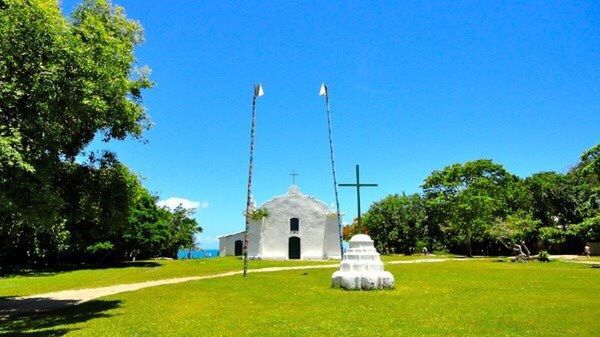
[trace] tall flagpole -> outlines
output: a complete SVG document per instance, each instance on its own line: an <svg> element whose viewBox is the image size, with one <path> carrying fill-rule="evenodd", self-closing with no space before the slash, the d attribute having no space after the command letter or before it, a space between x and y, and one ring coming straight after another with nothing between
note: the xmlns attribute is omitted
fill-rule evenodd
<svg viewBox="0 0 600 337"><path fill-rule="evenodd" d="M320 89L319 95L325 97L325 105L327 114L328 128L329 143L331 164L332 171L335 196L336 209L339 232L339 236L340 250L341 258L343 258L343 244L342 225L339 202L338 191L338 187L335 168L334 151L333 145L332 126L332 121L330 109L328 90L327 86L323 83Z"/></svg>
<svg viewBox="0 0 600 337"><path fill-rule="evenodd" d="M252 188L253 166L253 161L255 142L256 107L256 99L264 94L261 84L256 84L254 87L252 105L251 123L250 142L250 147L249 170L247 190L247 201L245 215L245 230L243 248L243 276L247 277L248 261L248 245L249 223L252 200Z"/></svg>

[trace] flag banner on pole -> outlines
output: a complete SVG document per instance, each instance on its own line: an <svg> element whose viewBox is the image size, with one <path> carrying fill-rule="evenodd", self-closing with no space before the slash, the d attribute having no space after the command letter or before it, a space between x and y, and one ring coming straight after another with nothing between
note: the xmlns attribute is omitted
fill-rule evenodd
<svg viewBox="0 0 600 337"><path fill-rule="evenodd" d="M325 84L323 83L320 88L319 95L322 96L327 96L328 92L327 94L327 88Z"/></svg>
<svg viewBox="0 0 600 337"><path fill-rule="evenodd" d="M260 97L264 95L264 91L262 85L260 84L256 84L254 88L254 96L256 97Z"/></svg>

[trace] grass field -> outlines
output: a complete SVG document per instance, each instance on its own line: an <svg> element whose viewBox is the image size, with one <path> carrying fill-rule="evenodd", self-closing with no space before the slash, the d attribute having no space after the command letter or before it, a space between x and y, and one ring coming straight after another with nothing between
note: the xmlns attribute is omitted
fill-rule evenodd
<svg viewBox="0 0 600 337"><path fill-rule="evenodd" d="M0 297L13 296L23 296L70 289L77 289L99 287L120 284L164 279L169 278L207 275L242 269L242 260L235 257L220 258L188 260L156 260L126 263L118 267L102 269L87 269L64 272L50 273L41 273L29 275L17 275L9 277L0 278ZM251 269L270 267L330 263L336 263L331 261L250 261L249 265Z"/></svg>
<svg viewBox="0 0 600 337"><path fill-rule="evenodd" d="M75 307L35 316L26 316L0 326L0 334L15 336L187 336L481 336L596 336L600 330L600 270L583 264L560 262L518 264L481 259L468 261L450 261L439 263L391 265L386 266L396 277L396 290L374 292L344 291L330 288L331 269L277 272L251 275L247 279L237 276L164 286L110 296ZM140 277L138 269L119 269L124 279ZM179 270L181 261L169 261L161 268ZM224 259L216 262L214 267L240 261ZM267 264L287 263L261 261Z"/></svg>
<svg viewBox="0 0 600 337"><path fill-rule="evenodd" d="M180 277L209 275L242 269L242 262L240 258L232 257L221 258L186 260L159 260L143 261L132 263L125 263L118 267L99 269L88 269L51 273L35 273L23 275L16 275L0 278L0 297L15 296L24 296L62 290L100 287L118 284L131 283ZM249 263L250 269L284 266L326 264L338 263L338 261L275 261L251 260ZM421 255L410 256L397 255L382 256L383 261L409 260L427 258ZM437 255L436 257L450 257L447 255Z"/></svg>

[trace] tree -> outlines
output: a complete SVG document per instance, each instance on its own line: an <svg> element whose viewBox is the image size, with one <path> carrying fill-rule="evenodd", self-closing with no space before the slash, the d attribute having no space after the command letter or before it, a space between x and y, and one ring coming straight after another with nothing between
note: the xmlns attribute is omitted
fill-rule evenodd
<svg viewBox="0 0 600 337"><path fill-rule="evenodd" d="M123 234L118 236L122 238L123 251L122 255L128 259L145 258L164 256L176 258L178 250L193 246L195 235L203 230L192 216L195 210L179 206L172 210L165 207L157 207L157 198L139 184L136 184L132 202L129 206L127 226Z"/></svg>
<svg viewBox="0 0 600 337"><path fill-rule="evenodd" d="M515 214L508 215L505 219L501 219L492 226L488 228L487 235L510 251L515 251L515 247L519 247L518 250L524 249L528 252L530 251L525 244L525 242L529 241L531 242L536 234L540 221L533 219L531 215L528 213L522 211Z"/></svg>
<svg viewBox="0 0 600 337"><path fill-rule="evenodd" d="M149 125L147 116L141 103L141 90L151 86L146 67L136 71L132 66L135 62L133 48L143 40L141 26L136 22L127 19L122 8L103 0L85 0L74 12L71 20L67 20L60 12L58 1L45 0L6 0L4 8L0 12L0 121L2 125L19 130L27 160L36 164L46 161L55 162L65 158L74 158L93 139L97 132L101 132L105 139L122 139L130 135L138 138Z"/></svg>
<svg viewBox="0 0 600 337"><path fill-rule="evenodd" d="M78 168L75 159L97 134L102 134L104 139L123 139L128 136L139 137L150 124L141 102L142 89L151 87L148 68L135 68L134 48L142 41L142 30L139 24L126 18L123 9L104 0L85 0L68 20L62 14L57 0L3 0L0 9L0 145L2 149L0 156L0 230L3 246L0 259L15 262L48 262L61 256L69 245L77 244L77 252L84 245L71 235L69 228L72 218L68 209L71 200L64 200L62 172L88 171L87 167ZM96 241L88 252L107 251L113 249L104 241ZM83 213L93 218L92 210L86 208ZM100 224L93 219L86 218L88 224ZM110 196L104 196L101 202L110 202Z"/></svg>
<svg viewBox="0 0 600 337"><path fill-rule="evenodd" d="M426 214L424 202L420 195L415 194L408 196L395 194L390 195L379 201L373 204L363 217L362 223L366 230L372 238L377 248L380 252L391 253L404 253L408 254L413 253L416 245L418 241L427 241L427 229L425 225Z"/></svg>
<svg viewBox="0 0 600 337"><path fill-rule="evenodd" d="M543 172L537 173L525 179L525 183L528 189L530 197L530 205L533 216L541 221L541 225L546 227L560 225L565 231L569 224L580 221L576 211L577 206L576 193L576 188L569 177L565 175L553 172Z"/></svg>
<svg viewBox="0 0 600 337"><path fill-rule="evenodd" d="M357 219L355 218L352 223L348 224L345 225L342 229L342 234L343 240L348 241L355 235L358 234L368 234L366 229L362 226L364 228L359 228Z"/></svg>
<svg viewBox="0 0 600 337"><path fill-rule="evenodd" d="M195 210L191 210L178 206L176 209L169 213L168 222L170 233L169 238L171 239L165 244L161 255L176 258L179 249L193 247L195 243L195 234L199 233L203 230L198 226L197 221L190 216L195 212Z"/></svg>
<svg viewBox="0 0 600 337"><path fill-rule="evenodd" d="M580 157L580 161L573 169L569 171L568 176L575 187L576 211L581 220L588 218L592 218L600 215L600 144L597 145L584 152Z"/></svg>
<svg viewBox="0 0 600 337"><path fill-rule="evenodd" d="M483 242L486 230L494 223L497 218L502 218L511 213L511 197L512 185L517 184L518 178L512 175L500 165L488 160L478 160L459 164L453 164L441 170L432 172L425 180L423 186L428 212L429 220L440 225L448 243L454 247L462 246L467 255L473 256L473 244Z"/></svg>
<svg viewBox="0 0 600 337"><path fill-rule="evenodd" d="M576 237L580 242L587 242L591 241L600 242L600 213L598 216L592 217L586 219L580 223L572 226L569 231L569 235Z"/></svg>
<svg viewBox="0 0 600 337"><path fill-rule="evenodd" d="M579 162L566 174L551 172L536 173L525 180L531 199L530 207L534 218L539 219L542 226L539 230L539 241L548 249L567 252L579 252L586 240L590 240L588 233L594 233L591 227L600 216L600 176L597 169L600 158L600 145L596 145L582 154Z"/></svg>
<svg viewBox="0 0 600 337"><path fill-rule="evenodd" d="M580 160L579 164L575 167L574 171L579 171L585 174L595 177L596 181L600 176L600 143L587 150L580 156Z"/></svg>

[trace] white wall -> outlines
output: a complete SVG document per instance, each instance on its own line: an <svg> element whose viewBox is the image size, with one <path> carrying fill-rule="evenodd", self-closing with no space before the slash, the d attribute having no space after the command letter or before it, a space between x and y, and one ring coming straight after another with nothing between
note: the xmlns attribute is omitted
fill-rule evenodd
<svg viewBox="0 0 600 337"><path fill-rule="evenodd" d="M269 211L269 217L265 218L263 224L262 258L275 259L288 259L288 244L290 236L296 236L300 238L301 242L301 259L320 259L327 258L324 248L325 246L325 235L326 215L328 211L327 205L311 197L301 194L296 186L292 186L286 195L274 198L261 206ZM299 218L299 231L296 233L290 232L290 218Z"/></svg>
<svg viewBox="0 0 600 337"><path fill-rule="evenodd" d="M258 259L262 258L261 245L261 232L262 224L263 220L254 221L256 220L251 220L249 224L248 252L248 256L254 259Z"/></svg>
<svg viewBox="0 0 600 337"><path fill-rule="evenodd" d="M302 194L296 186L292 186L285 195L276 197L260 206L268 210L270 216L257 221L251 220L249 224L249 233L248 254L251 259L288 259L288 244L290 236L298 236L301 241L301 259L315 259L340 258L339 233L336 215L329 210L326 204L312 197ZM244 231L219 238L220 256L229 256L234 255L235 241L244 239ZM290 232L290 218L299 218L299 232Z"/></svg>
<svg viewBox="0 0 600 337"><path fill-rule="evenodd" d="M326 228L326 242L325 253L328 258L341 259L341 252L339 234L339 227L336 213L331 213L327 215Z"/></svg>
<svg viewBox="0 0 600 337"><path fill-rule="evenodd" d="M219 237L219 256L235 256L235 241L240 240L244 241L244 232L237 233L221 237Z"/></svg>

